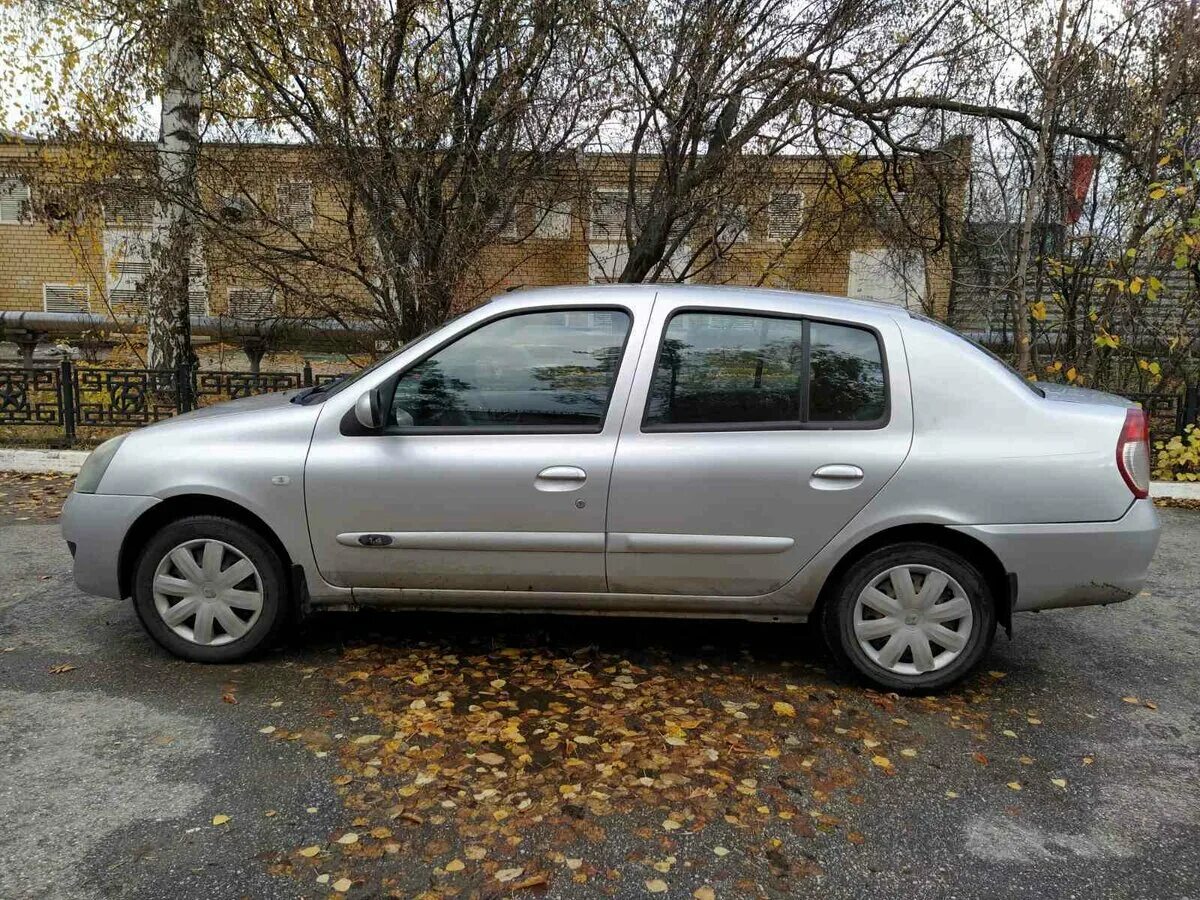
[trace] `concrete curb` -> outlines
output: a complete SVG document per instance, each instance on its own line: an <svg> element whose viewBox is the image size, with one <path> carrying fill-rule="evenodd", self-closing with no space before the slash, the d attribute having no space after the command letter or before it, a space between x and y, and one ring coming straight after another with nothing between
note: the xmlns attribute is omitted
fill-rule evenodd
<svg viewBox="0 0 1200 900"><path fill-rule="evenodd" d="M0 471L24 473L52 473L77 474L84 461L88 455L87 451L28 449L16 449L0 448Z"/></svg>
<svg viewBox="0 0 1200 900"><path fill-rule="evenodd" d="M12 449L0 448L0 472L77 474L89 451L26 449ZM1151 485L1151 494L1155 497L1194 500L1200 500L1200 482L1176 482L1154 481Z"/></svg>

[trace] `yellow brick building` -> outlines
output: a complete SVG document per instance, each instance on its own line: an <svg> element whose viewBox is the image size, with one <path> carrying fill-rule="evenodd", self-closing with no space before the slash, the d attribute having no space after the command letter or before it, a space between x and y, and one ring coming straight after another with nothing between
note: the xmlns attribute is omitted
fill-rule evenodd
<svg viewBox="0 0 1200 900"><path fill-rule="evenodd" d="M755 161L755 174L737 202L699 222L668 261L661 278L672 281L686 269L686 280L707 283L754 284L882 300L941 315L946 308L951 283L946 231L960 227L970 143L961 140L945 146L931 165L908 163L898 177L879 160L853 159L835 174L831 162L815 157L791 156ZM143 312L153 205L103 152L81 154L78 149L0 137L0 311ZM328 314L343 309L312 309L313 296L350 311L370 298L359 282L327 267L307 265L288 272L294 286L261 277L270 262L253 224L260 219L287 225L281 245L305 243L325 254L351 253L346 236L350 215L344 187L329 179L308 150L282 145L235 147L209 145L201 162L202 203L215 211L212 223L245 216L246 226L208 228L193 261L191 294L193 314L245 318ZM509 287L613 281L627 254L624 226L630 160L619 155L584 155L573 165L571 190L542 207L522 204L471 268L457 292L456 306L471 306ZM648 158L636 168L650 181L657 161Z"/></svg>

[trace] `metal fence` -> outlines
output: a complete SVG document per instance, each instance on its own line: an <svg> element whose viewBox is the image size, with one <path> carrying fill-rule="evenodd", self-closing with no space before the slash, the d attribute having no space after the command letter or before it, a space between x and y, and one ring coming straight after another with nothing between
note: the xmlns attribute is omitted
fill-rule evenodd
<svg viewBox="0 0 1200 900"><path fill-rule="evenodd" d="M40 426L61 431L61 441L69 447L80 438L79 429L116 429L142 426L216 402L270 392L312 386L341 376L315 373L307 363L301 372L202 372L183 367L176 371L82 366L65 359L58 366L41 368L0 365L0 426ZM1152 439L1159 440L1181 433L1187 424L1200 424L1200 385L1188 385L1181 394L1129 394L1148 411Z"/></svg>
<svg viewBox="0 0 1200 900"><path fill-rule="evenodd" d="M270 392L312 386L340 377L335 375L315 375L307 363L301 372L200 372L184 366L177 370L84 367L64 359L59 366L41 367L0 366L0 426L39 426L59 430L62 442L69 447L80 438L80 429L119 429L142 426L216 402Z"/></svg>

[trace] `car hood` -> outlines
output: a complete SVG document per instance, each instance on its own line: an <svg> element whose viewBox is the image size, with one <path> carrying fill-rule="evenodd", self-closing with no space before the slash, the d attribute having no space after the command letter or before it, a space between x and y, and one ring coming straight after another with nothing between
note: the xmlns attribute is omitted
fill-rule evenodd
<svg viewBox="0 0 1200 900"><path fill-rule="evenodd" d="M1080 403L1103 404L1125 407L1134 407L1138 405L1133 401L1121 396L1092 389L1050 382L1044 382L1038 381L1033 384L1041 390L1046 399L1064 402Z"/></svg>
<svg viewBox="0 0 1200 900"><path fill-rule="evenodd" d="M268 410L287 406L292 398L301 391L290 390L262 394L218 403L204 407L166 421L182 421L225 416L261 413Z"/></svg>

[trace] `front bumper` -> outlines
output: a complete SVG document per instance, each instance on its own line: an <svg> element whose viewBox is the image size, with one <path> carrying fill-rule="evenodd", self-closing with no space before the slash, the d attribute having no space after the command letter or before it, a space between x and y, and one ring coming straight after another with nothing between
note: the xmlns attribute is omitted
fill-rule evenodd
<svg viewBox="0 0 1200 900"><path fill-rule="evenodd" d="M1114 522L960 526L955 529L979 540L992 549L1007 570L1017 576L1016 611L1112 603L1129 599L1141 590L1159 540L1160 526L1152 500L1136 500L1122 518Z"/></svg>
<svg viewBox="0 0 1200 900"><path fill-rule="evenodd" d="M63 507L61 518L61 529L64 539L72 546L74 579L79 588L89 594L120 599L119 573L120 553L126 535L132 525L144 512L160 502L157 497L102 494L81 494L72 492Z"/></svg>

